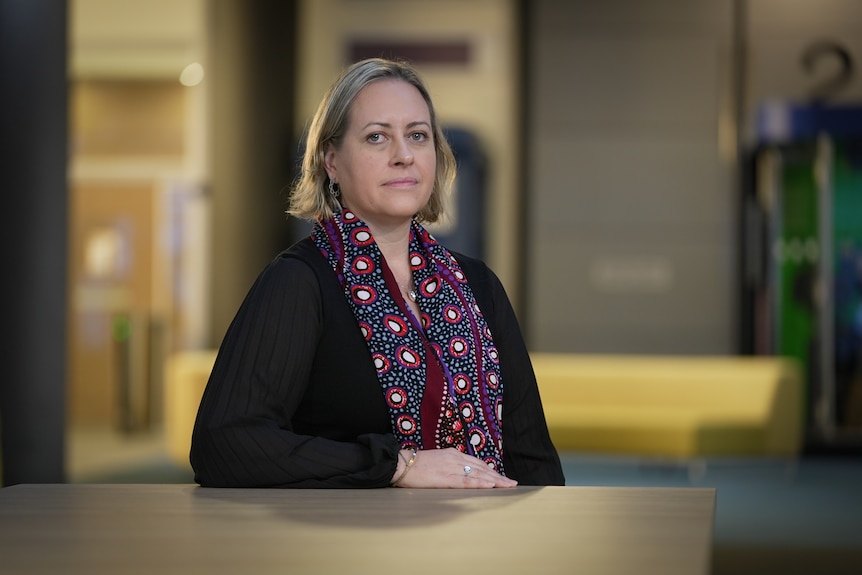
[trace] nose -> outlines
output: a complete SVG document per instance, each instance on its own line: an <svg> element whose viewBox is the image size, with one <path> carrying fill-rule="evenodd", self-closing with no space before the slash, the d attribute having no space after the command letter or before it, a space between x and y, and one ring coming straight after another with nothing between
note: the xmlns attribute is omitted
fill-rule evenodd
<svg viewBox="0 0 862 575"><path fill-rule="evenodd" d="M410 165L413 161L413 153L408 142L403 139L397 139L393 148L392 161L393 165Z"/></svg>

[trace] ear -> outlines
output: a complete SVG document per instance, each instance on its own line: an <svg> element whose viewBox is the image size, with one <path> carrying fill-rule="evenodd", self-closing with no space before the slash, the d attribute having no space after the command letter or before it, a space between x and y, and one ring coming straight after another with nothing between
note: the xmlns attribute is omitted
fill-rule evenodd
<svg viewBox="0 0 862 575"><path fill-rule="evenodd" d="M332 142L329 142L324 152L324 167L330 180L337 182L336 153L336 149Z"/></svg>

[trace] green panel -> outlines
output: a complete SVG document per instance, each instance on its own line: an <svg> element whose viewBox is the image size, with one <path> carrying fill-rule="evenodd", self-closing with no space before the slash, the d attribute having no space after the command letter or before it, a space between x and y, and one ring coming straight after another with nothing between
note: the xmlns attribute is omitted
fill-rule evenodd
<svg viewBox="0 0 862 575"><path fill-rule="evenodd" d="M818 211L817 188L812 157L807 154L793 154L785 158L782 171L781 228L779 232L779 239L782 246L782 257L779 263L780 291L781 296L777 306L780 325L777 342L779 355L789 356L799 359L804 365L808 364L816 327L816 321L813 305L813 289L816 272L816 252L811 249L818 244Z"/></svg>
<svg viewBox="0 0 862 575"><path fill-rule="evenodd" d="M817 363L818 346L822 345L814 292L819 272L819 257L829 258L833 271L832 284L824 287L832 294L834 307L833 357L829 366L834 376L835 423L841 428L845 422L847 393L856 382L862 382L862 142L833 142L830 218L832 229L825 232L833 247L829 253L821 253L818 187L815 172L815 145L812 141L781 147L780 188L777 192L777 215L773 239L780 248L776 250L774 263L776 275L773 308L776 317L775 354L796 358L803 366L809 388L809 401L806 406L810 423L812 403L823 391L824 384Z"/></svg>

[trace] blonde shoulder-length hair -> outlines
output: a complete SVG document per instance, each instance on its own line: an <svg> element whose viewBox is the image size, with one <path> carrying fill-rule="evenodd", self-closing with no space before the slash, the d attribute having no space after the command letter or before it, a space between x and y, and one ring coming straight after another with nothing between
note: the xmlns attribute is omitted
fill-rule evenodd
<svg viewBox="0 0 862 575"><path fill-rule="evenodd" d="M359 92L370 83L384 79L393 79L407 82L418 90L428 106L436 156L436 172L432 192L428 202L416 216L417 220L423 222L435 222L441 217L456 174L456 162L450 146L437 120L433 105L428 91L415 69L408 63L378 58L373 58L360 61L345 69L328 89L319 105L308 130L302 164L302 170L293 188L287 213L293 216L313 221L330 218L341 207L328 191L329 179L324 166L325 153L330 142L337 147L347 128L351 107Z"/></svg>

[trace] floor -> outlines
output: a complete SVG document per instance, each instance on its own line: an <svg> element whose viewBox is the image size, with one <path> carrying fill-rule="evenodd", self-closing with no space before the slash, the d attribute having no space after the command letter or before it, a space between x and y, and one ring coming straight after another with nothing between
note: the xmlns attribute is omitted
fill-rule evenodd
<svg viewBox="0 0 862 575"><path fill-rule="evenodd" d="M718 459L687 461L665 461L618 457L601 457L562 452L561 456L568 485L675 486L704 486L717 488L717 495L712 573L716 575L779 574L785 575L804 574L829 575L862 574L862 457L847 454L810 456L789 460L751 459ZM77 430L69 433L68 481L79 483L185 483L194 481L191 470L171 461L164 449L161 434L154 432L125 435L103 430Z"/></svg>
<svg viewBox="0 0 862 575"><path fill-rule="evenodd" d="M713 562L713 574L862 574L862 459L843 456L805 457L797 460L727 459L680 462L645 461L628 458L588 458L571 454L562 454L568 485L704 486L717 488Z"/></svg>

